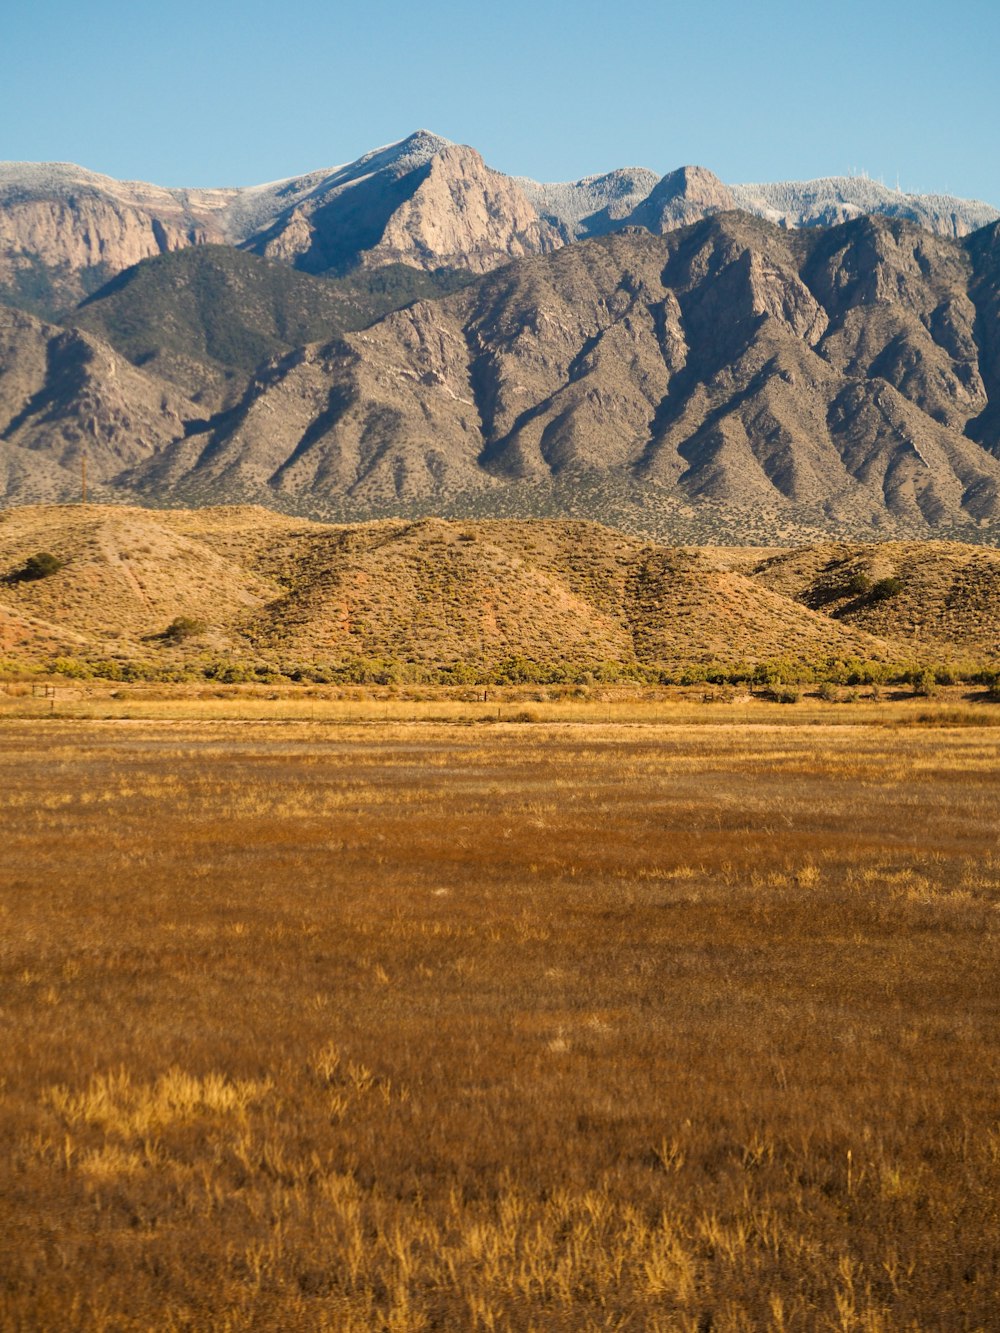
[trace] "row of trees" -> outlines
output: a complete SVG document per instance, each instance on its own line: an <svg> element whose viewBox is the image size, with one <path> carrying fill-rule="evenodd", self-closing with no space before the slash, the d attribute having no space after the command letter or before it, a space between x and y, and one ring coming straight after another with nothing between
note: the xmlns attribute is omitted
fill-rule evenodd
<svg viewBox="0 0 1000 1333"><path fill-rule="evenodd" d="M78 679L102 679L126 682L157 682L212 681L222 684L294 682L312 684L493 686L497 685L591 686L628 684L689 686L708 685L772 690L782 687L827 686L912 686L927 690L938 685L966 683L994 687L1000 679L997 662L882 661L856 658L827 658L815 660L776 658L758 662L701 662L671 667L628 662L540 662L517 654L489 663L454 662L441 665L363 658L331 663L236 661L226 658L210 658L170 664L122 659L94 659L60 656L32 670ZM0 664L0 674L24 674L26 669L14 663Z"/></svg>

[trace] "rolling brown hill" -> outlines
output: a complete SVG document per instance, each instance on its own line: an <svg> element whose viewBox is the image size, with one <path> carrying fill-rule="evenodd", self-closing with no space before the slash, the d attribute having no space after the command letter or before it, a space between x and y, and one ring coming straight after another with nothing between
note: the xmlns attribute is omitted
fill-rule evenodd
<svg viewBox="0 0 1000 1333"><path fill-rule="evenodd" d="M891 542L867 545L825 544L773 556L744 567L758 583L836 619L840 623L891 641L944 654L954 651L1000 657L1000 552L990 547L970 547L959 543L930 541L919 543ZM899 584L889 596L878 596L878 585Z"/></svg>
<svg viewBox="0 0 1000 1333"><path fill-rule="evenodd" d="M771 553L664 547L585 522L504 522L386 521L350 526L307 523L254 508L155 511L94 505L29 507L4 512L0 525L0 653L19 662L44 661L56 655L171 665L220 657L288 669L300 663L388 662L404 672L460 667L475 675L497 662L520 659L584 671L606 667L676 670L688 664L863 658L892 661L963 656L1000 661L1000 556L990 550L947 543L823 546ZM844 589L858 571L881 578L890 570L902 580L898 593L869 605ZM29 557L43 551L53 554L63 567L37 580L20 576ZM193 622L186 637L163 637L178 617Z"/></svg>

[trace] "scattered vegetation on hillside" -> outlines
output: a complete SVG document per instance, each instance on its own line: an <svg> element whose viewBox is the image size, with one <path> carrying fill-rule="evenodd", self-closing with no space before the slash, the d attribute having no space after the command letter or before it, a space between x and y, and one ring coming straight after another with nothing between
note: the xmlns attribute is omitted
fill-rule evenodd
<svg viewBox="0 0 1000 1333"><path fill-rule="evenodd" d="M985 684L1000 668L1000 554L950 543L802 547L788 551L667 547L588 523L404 520L349 526L323 526L251 509L155 512L78 505L8 511L0 528L0 569L41 568L45 551L57 551L67 567L58 578L8 579L0 603L0 646L26 670L119 680L293 680L313 683L582 686L632 681L644 684L776 687L903 685L932 670L939 683Z"/></svg>

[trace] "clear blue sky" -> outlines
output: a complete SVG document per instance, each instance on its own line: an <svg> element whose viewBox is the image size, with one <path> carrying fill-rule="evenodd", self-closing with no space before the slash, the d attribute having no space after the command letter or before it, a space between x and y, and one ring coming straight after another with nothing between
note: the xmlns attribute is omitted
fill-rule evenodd
<svg viewBox="0 0 1000 1333"><path fill-rule="evenodd" d="M1000 52L1000 5L994 0L947 4L925 0L688 0L660 0L492 3L307 0L286 7L254 0L183 0L149 5L131 0L12 0L3 19L4 76L0 84L0 159L73 161L114 176L191 186L252 184L346 161L422 126L478 148L497 169L559 181L624 165L646 165L662 173L684 163L702 163L730 182L800 178L862 170L906 189L947 191L1000 204L997 69Z"/></svg>

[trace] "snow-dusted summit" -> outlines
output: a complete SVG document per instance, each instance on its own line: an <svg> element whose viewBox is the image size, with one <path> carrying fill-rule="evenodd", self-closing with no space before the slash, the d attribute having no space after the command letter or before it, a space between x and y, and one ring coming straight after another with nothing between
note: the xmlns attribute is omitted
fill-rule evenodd
<svg viewBox="0 0 1000 1333"><path fill-rule="evenodd" d="M739 208L789 228L828 224L871 212L909 219L938 234L959 238L1000 217L988 204L937 195L905 195L863 177L728 186L702 166L686 166L662 176L642 167L625 168L564 183L542 183L492 170L475 150L421 129L399 141L370 151L355 161L248 188L180 189L110 178L71 164L0 163L0 300L51 315L67 310L117 272L153 255L206 242L232 245L315 274L397 263L428 270L445 267L484 272L526 255L543 254L577 240L637 226L659 234L715 214Z"/></svg>

